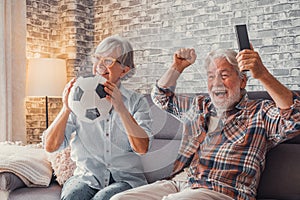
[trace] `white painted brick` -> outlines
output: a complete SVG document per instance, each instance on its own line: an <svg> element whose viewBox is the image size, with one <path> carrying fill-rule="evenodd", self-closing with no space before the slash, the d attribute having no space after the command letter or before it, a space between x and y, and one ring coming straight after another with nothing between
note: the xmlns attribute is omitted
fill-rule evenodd
<svg viewBox="0 0 300 200"><path fill-rule="evenodd" d="M145 0L137 2L111 0L113 1L105 1L101 4L95 3L94 14L87 12L85 22L79 22L76 17L66 13L60 14L64 23L75 22L81 27L85 24L91 24L90 19L95 18L95 30L77 36L76 29L64 28L60 31L48 33L57 36L62 33L61 42L49 42L53 48L57 48L59 44L70 46L76 46L78 40L84 40L84 35L94 37L94 41L90 41L90 49L105 37L114 34L120 34L130 39L134 47L140 50L135 56L136 62L146 73L141 73L133 80L132 88L145 81L149 83L142 86L150 87L150 82L162 74L162 69L166 69L172 63L172 54L178 47L193 46L199 53L197 64L201 65L204 57L208 51L219 47L237 49L233 26L238 23L247 23L251 41L255 44L255 49L260 52L264 62L270 69L275 68L279 70L288 67L299 67L299 63L291 60L299 60L300 56L298 52L300 40L300 23L299 8L300 2L296 1L278 0L253 0L245 2L241 0L227 1L201 1L193 0L159 1L154 0L150 2ZM189 80L195 90L203 87L196 86L196 82L205 82L205 77L196 71L181 75ZM28 48L27 56L39 53L33 51L47 51L45 47L37 43L34 48ZM250 88L254 90L262 88L258 82L252 81ZM75 0L63 2L70 9L76 9L74 5ZM158 56L156 52L150 49L163 49L164 55ZM38 0L31 0L36 6L28 9L36 12ZM69 59L76 59L77 54L68 52ZM52 14L58 13L58 9L50 5ZM61 46L59 54L63 54L67 49ZM83 52L85 47L81 45L77 52ZM150 64L153 64L153 70L147 71ZM119 3L120 8L112 10L112 8ZM294 83L287 83L292 87L299 87ZM139 91L148 91L149 88L143 89L138 88ZM89 11L92 9L85 6L84 11ZM40 22L49 27L48 22ZM186 84L178 84L179 89ZM42 37L49 37L46 32ZM44 39L38 42L45 44ZM89 44L88 40L81 44ZM36 22L41 19L35 17ZM159 66L161 70L154 69ZM291 76L294 71L290 70ZM43 54L50 52L39 52ZM40 13L47 13L45 10Z"/></svg>

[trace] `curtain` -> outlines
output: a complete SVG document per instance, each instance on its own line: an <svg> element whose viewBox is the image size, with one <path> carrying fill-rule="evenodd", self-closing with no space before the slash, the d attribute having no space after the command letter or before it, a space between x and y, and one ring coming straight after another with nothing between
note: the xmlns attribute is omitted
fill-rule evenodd
<svg viewBox="0 0 300 200"><path fill-rule="evenodd" d="M11 140L9 141L18 140L25 141L25 109L24 105L25 89L26 67L26 52L25 48L26 40L26 4L25 0L1 0L0 3L0 141Z"/></svg>

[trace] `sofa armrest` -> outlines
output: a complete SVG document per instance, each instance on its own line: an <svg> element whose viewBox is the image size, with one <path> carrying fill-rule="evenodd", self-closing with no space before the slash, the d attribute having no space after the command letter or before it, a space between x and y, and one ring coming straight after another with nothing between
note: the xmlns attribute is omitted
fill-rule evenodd
<svg viewBox="0 0 300 200"><path fill-rule="evenodd" d="M273 149L269 151L267 155L266 166L264 171L261 177L258 189L257 199L281 199L296 200L300 199L300 167L300 144L283 144L285 143L279 145Z"/></svg>

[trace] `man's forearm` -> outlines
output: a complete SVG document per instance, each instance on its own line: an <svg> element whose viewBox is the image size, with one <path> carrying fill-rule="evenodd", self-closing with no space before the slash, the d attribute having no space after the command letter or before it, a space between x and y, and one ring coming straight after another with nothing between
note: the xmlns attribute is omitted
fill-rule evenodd
<svg viewBox="0 0 300 200"><path fill-rule="evenodd" d="M293 96L292 92L277 80L274 76L269 73L262 78L260 80L262 84L275 102L277 106L278 107L282 109L286 109L290 107L293 103Z"/></svg>
<svg viewBox="0 0 300 200"><path fill-rule="evenodd" d="M180 72L175 69L171 67L171 68L168 69L159 80L157 83L159 87L163 88L167 88L174 87L176 86L176 82L180 75Z"/></svg>

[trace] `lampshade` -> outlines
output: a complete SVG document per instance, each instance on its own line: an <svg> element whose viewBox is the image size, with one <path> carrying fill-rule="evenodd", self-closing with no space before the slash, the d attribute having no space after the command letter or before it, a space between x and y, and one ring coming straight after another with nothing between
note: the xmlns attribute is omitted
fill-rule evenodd
<svg viewBox="0 0 300 200"><path fill-rule="evenodd" d="M61 96L67 80L66 71L66 64L65 60L61 59L51 58L33 58L29 59L27 72L27 96Z"/></svg>

